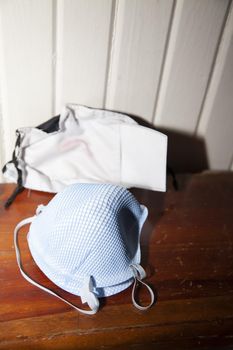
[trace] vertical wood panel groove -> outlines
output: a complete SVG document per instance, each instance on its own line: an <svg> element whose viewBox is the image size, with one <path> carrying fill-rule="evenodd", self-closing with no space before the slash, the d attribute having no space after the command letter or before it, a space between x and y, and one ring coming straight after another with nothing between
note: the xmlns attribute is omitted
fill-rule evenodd
<svg viewBox="0 0 233 350"><path fill-rule="evenodd" d="M61 110L62 98L62 83L63 61L63 26L64 4L64 0L54 0L53 13L53 114L55 115L60 114Z"/></svg>
<svg viewBox="0 0 233 350"><path fill-rule="evenodd" d="M62 46L58 49L57 76L61 78L60 83L57 83L57 101L61 108L64 103L77 103L99 108L103 107L105 91L106 91L106 72L109 56L109 37L111 30L111 22L113 14L113 2L108 0L101 0L97 1L91 0L68 0L60 2L61 6L58 6L58 23L60 15L60 23L57 44ZM59 89L60 90L61 100L59 97Z"/></svg>
<svg viewBox="0 0 233 350"><path fill-rule="evenodd" d="M212 74L212 78L210 82L202 112L197 129L197 135L204 138L207 148L210 167L212 169L227 169L231 166L232 158L233 140L232 136L233 132L233 120L232 116L233 104L232 94L233 88L233 73L232 69L233 55L233 2L231 2L221 41L216 59L215 66Z"/></svg>
<svg viewBox="0 0 233 350"><path fill-rule="evenodd" d="M51 71L52 87L52 96L51 111L51 115L55 115L56 105L56 81L57 79L56 74L57 56L56 58L57 52L57 44L56 46L57 38L57 0L52 0L52 47L52 67Z"/></svg>
<svg viewBox="0 0 233 350"><path fill-rule="evenodd" d="M107 95L110 77L112 64L112 59L114 47L114 43L116 32L116 26L117 14L119 3L118 5L119 0L112 0L111 18L110 23L109 33L108 44L108 49L106 65L105 82L103 100L103 108L106 108Z"/></svg>
<svg viewBox="0 0 233 350"><path fill-rule="evenodd" d="M156 124L161 124L161 115L160 110L162 107L169 80L169 75L172 63L173 52L175 48L175 43L178 29L179 21L181 15L183 4L183 0L175 0L174 7L171 20L171 27L169 32L169 36L167 42L166 52L164 58L162 70L162 74L160 82L158 95L156 103L156 106L154 110L153 123Z"/></svg>
<svg viewBox="0 0 233 350"><path fill-rule="evenodd" d="M233 169L232 141L229 136L233 127L232 111L233 107L230 90L233 91L232 77L233 39L233 0L168 0L164 1L146 0L19 0L0 1L0 168L11 156L17 127L37 125L48 117L59 114L64 103L71 102L89 105L93 107L113 109L143 117L157 126L176 130L205 140L210 159L210 166L214 169Z"/></svg>
<svg viewBox="0 0 233 350"><path fill-rule="evenodd" d="M229 168L228 170L233 171L233 154L232 156Z"/></svg>
<svg viewBox="0 0 233 350"><path fill-rule="evenodd" d="M120 0L115 0L115 8L113 21L112 25L113 25L112 29L111 44L111 48L109 52L109 59L108 68L108 73L106 81L105 91L104 104L104 108L109 108L109 99L110 99L109 95L111 91L112 80L113 60L114 60L116 47L115 46L116 42L117 30L117 23L119 16L119 4Z"/></svg>
<svg viewBox="0 0 233 350"><path fill-rule="evenodd" d="M230 10L231 6L232 0L230 0L226 11L225 18L224 18L221 30L219 34L219 36L215 52L213 58L208 79L200 108L199 114L198 114L196 126L194 131L194 135L197 135L198 130L202 115L206 99L210 86L214 71L215 68L218 55L221 44L223 38L224 32L229 15Z"/></svg>
<svg viewBox="0 0 233 350"><path fill-rule="evenodd" d="M179 0L176 4L172 26L171 33L164 65L164 70L157 105L155 119L156 125L175 129L193 135L195 131L198 117L213 63L213 59L215 55L227 10L229 4L229 0L220 1L194 0L187 1L183 0Z"/></svg>
<svg viewBox="0 0 233 350"><path fill-rule="evenodd" d="M1 170L3 166L6 161L6 152L5 137L6 139L5 130L5 123L4 119L5 111L4 105L6 102L6 96L4 96L6 92L6 83L4 73L4 65L3 44L3 40L2 23L1 14L0 17L0 181L4 181Z"/></svg>
<svg viewBox="0 0 233 350"><path fill-rule="evenodd" d="M151 0L134 0L130 1L126 0L120 0L117 5L114 26L114 33L112 42L111 65L109 73L106 103L107 108L113 109L127 113L140 116L150 121L152 120L155 101L155 97L157 92L167 34L174 0L165 1L163 2Z"/></svg>
<svg viewBox="0 0 233 350"><path fill-rule="evenodd" d="M173 3L170 18L167 33L162 61L161 67L158 84L157 90L156 92L154 106L152 116L152 123L155 124L156 122L156 112L159 98L160 94L160 90L163 78L165 63L168 49L171 33L174 18L174 14L176 6L177 0L173 0Z"/></svg>
<svg viewBox="0 0 233 350"><path fill-rule="evenodd" d="M4 67L2 88L4 96L3 98L4 138L5 148L4 153L5 159L10 160L15 141L15 131L18 127L31 126L37 125L51 115L52 81L52 32L51 28L52 12L52 1L42 0L38 2L35 0L14 0L0 2L1 28L3 41L1 53L4 59L3 63Z"/></svg>

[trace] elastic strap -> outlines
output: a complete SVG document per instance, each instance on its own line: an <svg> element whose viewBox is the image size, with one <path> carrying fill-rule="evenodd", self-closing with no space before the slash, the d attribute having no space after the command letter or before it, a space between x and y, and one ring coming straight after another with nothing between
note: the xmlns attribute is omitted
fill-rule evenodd
<svg viewBox="0 0 233 350"><path fill-rule="evenodd" d="M90 315L94 314L98 311L99 307L99 300L92 291L93 287L92 282L90 277L87 277L84 282L84 286L81 290L81 299L83 303L86 302L91 310L84 310L79 308L53 291L41 285L34 280L24 271L22 263L21 258L18 242L18 233L21 227L27 224L31 223L36 216L34 216L23 220L16 225L14 232L14 243L16 254L16 258L19 269L22 275L27 281L33 285L54 296L58 298L81 313Z"/></svg>
<svg viewBox="0 0 233 350"><path fill-rule="evenodd" d="M138 264L132 264L131 267L133 271L134 275L134 282L132 292L132 301L134 306L138 309L143 311L148 309L153 305L154 301L154 293L150 286L141 280L146 277L146 273L142 266ZM135 292L137 283L141 283L142 285L146 287L149 292L151 300L150 304L146 306L142 306L137 303L135 299Z"/></svg>

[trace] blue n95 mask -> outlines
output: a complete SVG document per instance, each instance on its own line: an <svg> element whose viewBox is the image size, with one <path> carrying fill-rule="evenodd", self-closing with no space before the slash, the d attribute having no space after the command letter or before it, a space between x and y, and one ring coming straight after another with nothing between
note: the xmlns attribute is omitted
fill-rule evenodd
<svg viewBox="0 0 233 350"><path fill-rule="evenodd" d="M140 264L141 257L140 248L140 232L148 214L147 208L139 203L131 193L123 187L110 184L79 184L72 184L56 195L47 206L40 205L35 216L22 221L15 227L14 236L17 262L23 276L31 283L51 294L61 299L79 311L86 314L93 314L97 312L99 307L99 298L113 295L122 291L134 283L132 291L132 300L134 305L141 310L147 309L153 304L154 296L152 289L141 280L147 275ZM82 302L88 304L91 310L85 310L78 308L51 290L42 286L27 275L22 266L18 243L18 230L27 223L31 223L28 235L28 245L33 258L40 269L49 279L64 290L81 297ZM150 293L151 301L148 306L140 306L135 299L135 288L137 281L145 285Z"/></svg>

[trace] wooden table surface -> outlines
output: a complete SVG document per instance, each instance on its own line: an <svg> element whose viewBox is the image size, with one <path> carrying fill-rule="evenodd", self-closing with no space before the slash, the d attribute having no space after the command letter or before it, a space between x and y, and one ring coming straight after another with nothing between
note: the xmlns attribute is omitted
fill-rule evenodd
<svg viewBox="0 0 233 350"><path fill-rule="evenodd" d="M149 208L149 217L143 229L141 242L142 248L142 263L148 274L147 281L157 294L157 302L150 310L143 312L134 308L131 302L131 288L111 297L101 300L101 309L96 315L90 316L79 314L61 301L31 285L22 277L16 264L13 242L13 229L20 220L33 214L38 204L45 204L52 198L52 194L25 190L7 211L3 207L3 203L15 186L10 184L0 184L0 282L0 349L138 349L145 348L168 349L196 349L233 348L233 173L204 173L204 174L179 176L180 191L175 192L169 183L167 194L142 190L132 190L137 199ZM26 240L27 227L21 230L19 238L23 262L25 270L39 282L53 289L81 307L79 298L63 291L51 283L35 265L28 250ZM148 297L143 288L140 293L141 301L146 301Z"/></svg>

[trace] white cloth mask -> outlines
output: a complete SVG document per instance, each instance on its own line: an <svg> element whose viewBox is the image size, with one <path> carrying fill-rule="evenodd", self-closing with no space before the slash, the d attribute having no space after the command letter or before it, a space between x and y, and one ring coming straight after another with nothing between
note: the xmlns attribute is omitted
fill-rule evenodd
<svg viewBox="0 0 233 350"><path fill-rule="evenodd" d="M135 187L161 191L166 191L166 170L167 136L157 131L139 125L131 118L125 115L105 110L94 109L74 104L70 104L65 107L60 116L54 118L56 129L49 132L43 131L43 127L33 128L21 128L17 130L18 135L17 144L13 157L13 161L8 162L3 169L3 175L11 181L20 183L24 188L57 193L71 183L110 183L127 187Z"/></svg>
<svg viewBox="0 0 233 350"><path fill-rule="evenodd" d="M132 296L133 304L141 310L147 309L154 303L154 295L152 289L141 280L147 275L140 264L141 257L140 248L140 232L148 214L147 208L139 203L129 191L122 187L109 184L74 184L69 186L54 197L47 206L39 206L35 216L21 221L16 227L14 233L14 240L18 265L23 276L31 283L51 294L61 299L82 313L93 314L97 312L99 307L99 297L106 297L118 293L127 288L133 283ZM25 273L23 268L18 243L18 233L21 226L31 223L28 238L29 248L33 258L38 266L49 279L64 290L81 297L82 302L89 304L90 310L81 309L70 303L51 290L42 286ZM135 287L137 281L143 284L148 289L151 300L148 306L140 306L135 299Z"/></svg>

